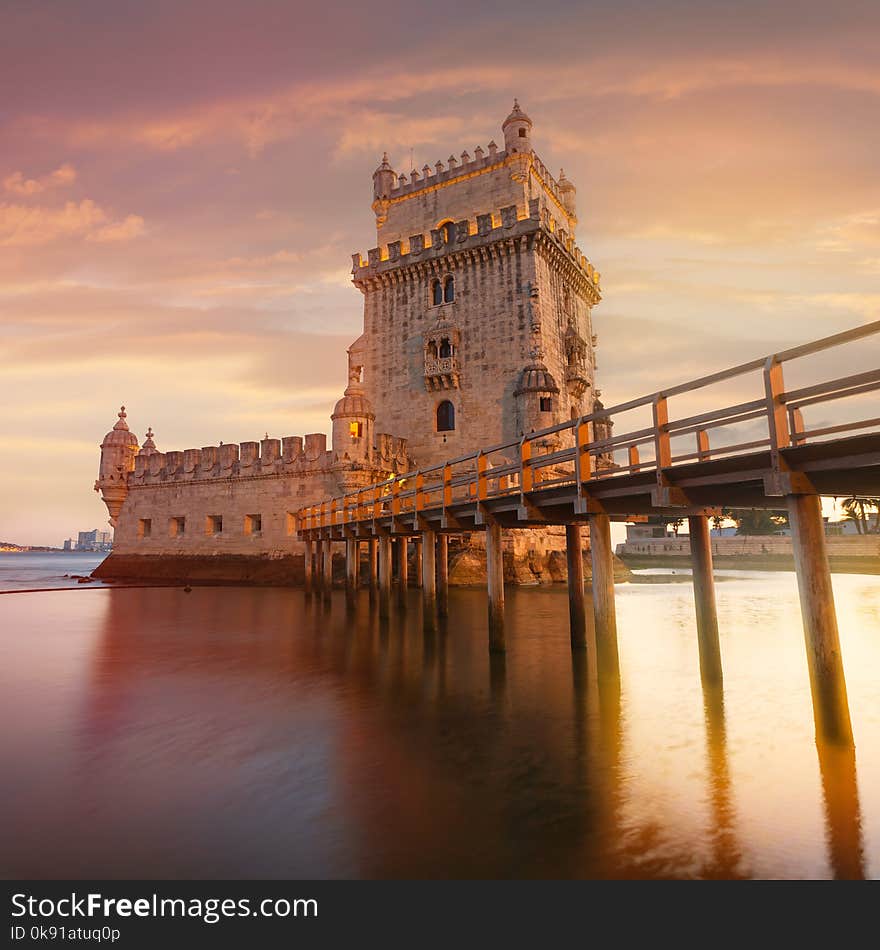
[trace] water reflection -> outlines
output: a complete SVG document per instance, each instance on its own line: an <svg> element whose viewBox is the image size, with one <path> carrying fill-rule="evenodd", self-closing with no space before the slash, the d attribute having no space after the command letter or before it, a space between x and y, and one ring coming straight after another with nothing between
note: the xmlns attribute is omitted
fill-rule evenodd
<svg viewBox="0 0 880 950"><path fill-rule="evenodd" d="M488 655L485 600L481 591L452 591L449 615L430 636L423 633L418 590L410 591L408 609L380 618L377 598L362 590L354 613L346 612L344 593L307 598L301 592L231 589L94 591L69 603L66 636L83 647L81 664L52 664L20 639L3 640L4 665L32 688L0 693L4 747L14 722L40 723L56 703L53 721L34 728L16 780L31 796L6 784L0 802L13 830L3 870L29 876L508 877L742 877L792 874L791 853L800 854L794 873L860 877L870 873L853 755L819 748L818 826L810 806L787 806L792 827L782 849L760 830L767 822L760 770L747 756L774 740L769 728L779 695L751 681L746 704L735 686L748 678L748 656L763 643L742 625L726 650L731 694L700 683L691 613L656 587L634 615L635 591L620 595L620 674L603 666L590 630L586 651L570 652L564 593L512 591L508 599L508 654ZM808 720L801 731L789 728L788 755L817 762ZM860 722L862 749L877 738L877 703ZM812 855L823 811L827 844L825 872ZM866 636L866 657L880 660L876 642ZM808 701L809 686L802 683L798 702ZM880 816L876 788L868 804ZM51 753L60 741L67 755Z"/></svg>

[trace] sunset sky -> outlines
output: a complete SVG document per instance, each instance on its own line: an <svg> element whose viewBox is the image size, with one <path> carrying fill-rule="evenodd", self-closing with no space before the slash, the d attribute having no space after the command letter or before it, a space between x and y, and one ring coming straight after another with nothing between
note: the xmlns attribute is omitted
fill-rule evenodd
<svg viewBox="0 0 880 950"><path fill-rule="evenodd" d="M328 430L332 404L345 385L345 347L360 333L362 297L350 284L351 253L375 245L370 175L385 148L398 171L408 170L410 148L417 167L501 138L500 125L516 95L534 122L533 143L542 160L578 185L579 245L602 273L604 299L594 313L602 398L612 402L880 317L880 5L864 3L525 3L334 3L131 0L4 0L0 6L0 314L5 405L0 422L0 540L57 545L75 531L106 526L106 510L93 490L101 441L123 401L139 439L151 424L160 450Z"/></svg>

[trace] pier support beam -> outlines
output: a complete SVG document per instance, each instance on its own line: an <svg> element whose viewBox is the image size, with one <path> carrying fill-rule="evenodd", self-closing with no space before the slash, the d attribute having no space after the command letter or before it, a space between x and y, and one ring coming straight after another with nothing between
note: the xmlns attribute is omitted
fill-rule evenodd
<svg viewBox="0 0 880 950"><path fill-rule="evenodd" d="M440 617L448 617L448 535L440 534L437 539L437 579L438 589L437 593L438 605L438 613Z"/></svg>
<svg viewBox="0 0 880 950"><path fill-rule="evenodd" d="M408 540L406 536L402 536L397 539L398 559L398 602L400 606L405 607L407 602L408 580Z"/></svg>
<svg viewBox="0 0 880 950"><path fill-rule="evenodd" d="M304 555L304 585L305 593L311 595L313 588L313 550L314 546L311 540L304 541L305 548Z"/></svg>
<svg viewBox="0 0 880 950"><path fill-rule="evenodd" d="M322 589L324 600L330 600L332 589L332 542L325 539L322 543L323 547L322 552Z"/></svg>
<svg viewBox="0 0 880 950"><path fill-rule="evenodd" d="M356 603L358 580L359 542L355 539L348 538L346 542L346 605L348 610L354 610Z"/></svg>
<svg viewBox="0 0 880 950"><path fill-rule="evenodd" d="M488 524L486 530L489 643L489 653L501 653L505 651L503 562L502 547L502 530L500 524L493 521Z"/></svg>
<svg viewBox="0 0 880 950"><path fill-rule="evenodd" d="M853 746L853 737L825 539L820 499L818 495L791 495L787 500L804 630L817 740L841 746Z"/></svg>
<svg viewBox="0 0 880 950"><path fill-rule="evenodd" d="M589 515L592 575L592 592L598 665L602 675L616 678L619 674L619 665L613 571L613 552L611 542L609 515L602 513L593 513Z"/></svg>
<svg viewBox="0 0 880 950"><path fill-rule="evenodd" d="M566 542L571 647L574 651L586 649L586 621L581 527L577 524L569 524L565 526Z"/></svg>
<svg viewBox="0 0 880 950"><path fill-rule="evenodd" d="M422 576L423 626L426 632L434 632L437 627L437 610L435 554L436 535L434 531L426 530L422 532L422 556L421 560Z"/></svg>
<svg viewBox="0 0 880 950"><path fill-rule="evenodd" d="M692 516L688 518L697 627L700 669L702 682L708 685L722 685L723 675L718 626L712 556L708 516Z"/></svg>
<svg viewBox="0 0 880 950"><path fill-rule="evenodd" d="M414 565L416 585L418 587L422 587L423 577L423 559L422 555L423 547L421 536L414 539L414 549L415 561Z"/></svg>
<svg viewBox="0 0 880 950"><path fill-rule="evenodd" d="M368 566L370 596L371 600L375 597L378 587L378 543L377 539L373 538L367 542L368 548Z"/></svg>
<svg viewBox="0 0 880 950"><path fill-rule="evenodd" d="M383 534L379 539L379 576L380 616L386 618L390 617L392 584L392 540L390 534Z"/></svg>

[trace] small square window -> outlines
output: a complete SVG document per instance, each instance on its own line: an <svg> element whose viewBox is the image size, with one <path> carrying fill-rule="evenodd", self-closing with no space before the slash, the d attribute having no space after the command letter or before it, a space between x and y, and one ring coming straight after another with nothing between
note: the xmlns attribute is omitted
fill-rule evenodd
<svg viewBox="0 0 880 950"><path fill-rule="evenodd" d="M142 539L151 537L151 519L140 519L138 523L138 538Z"/></svg>
<svg viewBox="0 0 880 950"><path fill-rule="evenodd" d="M552 397L540 397L539 403L539 407L541 412L552 412Z"/></svg>
<svg viewBox="0 0 880 950"><path fill-rule="evenodd" d="M221 515L209 515L206 519L206 533L209 535L218 535L222 533L223 529L223 519Z"/></svg>
<svg viewBox="0 0 880 950"><path fill-rule="evenodd" d="M245 515L244 526L245 535L259 535L261 532L261 515L258 514Z"/></svg>
<svg viewBox="0 0 880 950"><path fill-rule="evenodd" d="M349 428L350 434L352 438L361 438L363 434L363 423L355 421L350 423Z"/></svg>
<svg viewBox="0 0 880 950"><path fill-rule="evenodd" d="M185 527L186 521L185 517L179 516L181 517L171 517L169 524L169 533L170 537L182 537L185 533Z"/></svg>
<svg viewBox="0 0 880 950"><path fill-rule="evenodd" d="M519 137L525 138L526 136L526 132L525 128L519 128L518 133Z"/></svg>

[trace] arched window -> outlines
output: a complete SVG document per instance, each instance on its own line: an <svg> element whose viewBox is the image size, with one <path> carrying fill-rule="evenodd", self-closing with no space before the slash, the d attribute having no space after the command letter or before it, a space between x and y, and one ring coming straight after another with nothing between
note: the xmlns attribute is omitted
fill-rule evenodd
<svg viewBox="0 0 880 950"><path fill-rule="evenodd" d="M448 221L440 225L440 228L442 232L443 240L445 244L453 244L455 234L454 223L450 221Z"/></svg>
<svg viewBox="0 0 880 950"><path fill-rule="evenodd" d="M442 285L439 279L434 279L432 283L432 304L435 306L439 305L443 303L443 290Z"/></svg>
<svg viewBox="0 0 880 950"><path fill-rule="evenodd" d="M454 301L454 278L450 275L445 278L444 285L444 301L447 303Z"/></svg>
<svg viewBox="0 0 880 950"><path fill-rule="evenodd" d="M453 404L449 400L445 400L438 405L436 413L437 425L437 432L453 431L455 428L455 412Z"/></svg>
<svg viewBox="0 0 880 950"><path fill-rule="evenodd" d="M441 340L439 351L439 358L448 358L452 356L452 347L449 339L445 338Z"/></svg>

